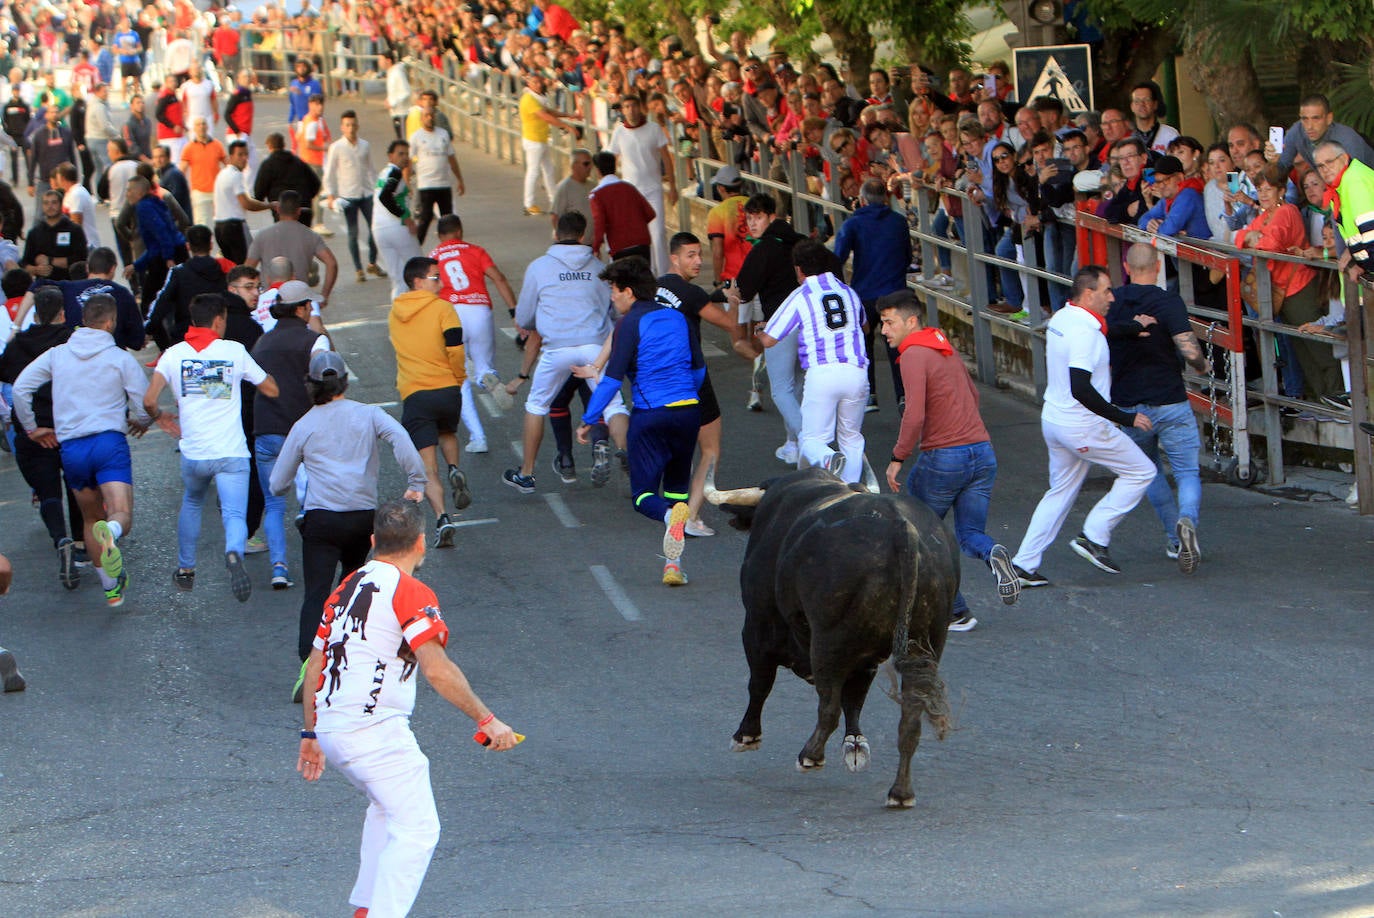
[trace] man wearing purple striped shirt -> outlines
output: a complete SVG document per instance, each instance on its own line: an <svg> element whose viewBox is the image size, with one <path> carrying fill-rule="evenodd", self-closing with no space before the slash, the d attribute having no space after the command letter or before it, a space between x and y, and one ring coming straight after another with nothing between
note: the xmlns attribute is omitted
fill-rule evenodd
<svg viewBox="0 0 1374 918"><path fill-rule="evenodd" d="M792 258L800 285L777 309L758 338L765 347L771 347L790 334L797 333L799 360L804 373L799 467L819 466L829 468L846 481L857 482L862 475L864 444L861 427L869 392L866 351L863 336L865 313L859 297L834 274L834 256L819 242L806 240L796 243ZM830 446L832 438L839 447L838 454Z"/></svg>

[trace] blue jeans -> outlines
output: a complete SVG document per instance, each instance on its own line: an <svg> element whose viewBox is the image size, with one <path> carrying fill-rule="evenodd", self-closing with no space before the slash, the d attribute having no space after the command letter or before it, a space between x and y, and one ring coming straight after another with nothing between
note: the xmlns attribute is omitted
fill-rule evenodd
<svg viewBox="0 0 1374 918"><path fill-rule="evenodd" d="M13 407L13 386L9 383L0 383L0 396L6 405ZM14 452L18 426L17 421L17 417L14 417L15 422L6 428L5 435L8 441L11 453Z"/></svg>
<svg viewBox="0 0 1374 918"><path fill-rule="evenodd" d="M1045 225L1045 245L1047 269L1053 272L1072 277L1075 272L1076 238L1074 226L1048 221ZM1051 311L1056 312L1065 304L1069 290L1069 286L1051 282L1048 286L1050 299Z"/></svg>
<svg viewBox="0 0 1374 918"><path fill-rule="evenodd" d="M997 542L985 533L992 489L996 478L997 462L991 442L984 442L927 450L920 453L908 477L906 489L943 519L952 507L955 515L954 525L956 538L964 555L986 561ZM953 616L957 618L969 612L967 604L960 591L954 601Z"/></svg>
<svg viewBox="0 0 1374 918"><path fill-rule="evenodd" d="M348 249L357 272L364 269L360 259L358 236L358 216L362 216L364 226L368 234L370 256L368 264L377 264L377 246L371 232L371 225L373 206L373 198L369 196L361 198L341 198L341 210L347 227Z"/></svg>
<svg viewBox="0 0 1374 918"><path fill-rule="evenodd" d="M194 460L181 456L181 470L184 492L178 520L178 564L183 569L194 570L196 566L196 552L201 523L202 508L209 485L213 481L217 490L225 536L225 552L236 552L242 559L248 534L246 519L250 472L248 458L229 458Z"/></svg>
<svg viewBox="0 0 1374 918"><path fill-rule="evenodd" d="M932 234L942 239L947 239L951 221L950 215L941 207L935 215L932 224ZM949 249L936 246L938 265L942 273L949 274L951 270L951 253Z"/></svg>
<svg viewBox="0 0 1374 918"><path fill-rule="evenodd" d="M287 540L285 527L286 497L272 494L270 483L271 476L285 439L285 435L258 435L255 439L254 450L260 484L264 499L264 511L262 525L268 543L270 560L273 565L287 564ZM304 467L300 466L296 479L298 500L303 503L304 498L303 489Z"/></svg>
<svg viewBox="0 0 1374 918"><path fill-rule="evenodd" d="M1195 524L1199 521L1201 494L1199 459L1201 444L1199 429L1191 406L1187 401L1160 406L1136 405L1122 410L1146 414L1154 425L1151 432L1132 427L1124 431L1156 465L1158 472L1145 495L1160 519L1169 543L1176 542L1176 523L1181 516L1189 517ZM1177 486L1177 503L1167 480L1160 457L1161 451L1168 460Z"/></svg>
<svg viewBox="0 0 1374 918"><path fill-rule="evenodd" d="M788 440L797 440L802 422L799 395L801 389L798 347L798 334L794 333L786 336L764 352L765 363L772 399L786 426Z"/></svg>
<svg viewBox="0 0 1374 918"><path fill-rule="evenodd" d="M1001 280L1002 295L1008 304L1019 309L1023 306L1024 296L1019 274L1014 270L999 266L998 270ZM1012 229L1008 228L1002 232L996 243L995 254L999 257L1012 261L1016 261L1016 245Z"/></svg>

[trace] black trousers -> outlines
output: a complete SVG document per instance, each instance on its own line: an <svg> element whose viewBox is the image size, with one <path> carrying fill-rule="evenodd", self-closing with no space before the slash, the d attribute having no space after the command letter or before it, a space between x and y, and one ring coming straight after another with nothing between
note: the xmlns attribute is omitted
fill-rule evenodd
<svg viewBox="0 0 1374 918"><path fill-rule="evenodd" d="M433 219L433 210L437 205L440 217L453 213L452 188L421 188L418 192L418 204L415 216L417 223L417 242L423 249L423 242L429 227Z"/></svg>
<svg viewBox="0 0 1374 918"><path fill-rule="evenodd" d="M67 524L71 526L71 538L81 542L84 526L83 517L73 494L64 486L60 450L46 448L34 442L24 432L19 432L15 441L15 460L24 480L38 497L40 516L55 547L59 541L68 535ZM62 507L64 496L67 501L69 521L64 521Z"/></svg>
<svg viewBox="0 0 1374 918"><path fill-rule="evenodd" d="M876 398L876 363L873 350L875 335L880 330L881 320L876 307L877 299L863 303L867 324L863 334L866 355L869 361L867 372L871 398ZM895 400L899 403L904 397L904 387L898 363L899 351L886 343L886 339L879 334L878 339L885 351L893 382Z"/></svg>
<svg viewBox="0 0 1374 918"><path fill-rule="evenodd" d="M242 265L246 259L249 246L247 227L246 221L241 220L215 221L214 228L214 235L222 255L237 265Z"/></svg>
<svg viewBox="0 0 1374 918"><path fill-rule="evenodd" d="M302 564L304 583L304 594L300 614L298 652L302 662L309 656L325 603L338 582L364 564L370 551L375 509L340 512L315 509L306 513L302 527Z"/></svg>

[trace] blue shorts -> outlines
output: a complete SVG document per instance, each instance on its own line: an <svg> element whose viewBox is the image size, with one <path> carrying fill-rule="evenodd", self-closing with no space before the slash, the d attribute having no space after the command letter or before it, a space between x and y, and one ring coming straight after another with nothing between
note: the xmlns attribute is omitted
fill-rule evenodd
<svg viewBox="0 0 1374 918"><path fill-rule="evenodd" d="M131 455L126 437L122 432L106 431L60 443L60 448L63 471L68 487L75 491L97 488L100 484L116 482L132 485L132 470Z"/></svg>

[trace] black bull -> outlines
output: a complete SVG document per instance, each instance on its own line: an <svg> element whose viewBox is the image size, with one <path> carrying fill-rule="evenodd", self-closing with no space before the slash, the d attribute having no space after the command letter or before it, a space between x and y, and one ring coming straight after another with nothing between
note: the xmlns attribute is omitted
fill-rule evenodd
<svg viewBox="0 0 1374 918"><path fill-rule="evenodd" d="M841 482L825 470L809 469L770 482L756 508L745 509L731 505L730 491L711 494L752 530L741 569L742 597L746 612L742 635L749 670L749 704L731 746L737 751L757 749L761 738L761 712L781 665L814 684L819 698L817 726L798 756L799 770L824 766L826 742L845 714L845 763L854 772L868 765L868 746L860 728L859 717L879 664L890 657L900 680L899 768L886 800L889 807L912 807L914 800L909 765L919 742L923 715L942 740L949 725L948 704L938 668L959 576L958 547L939 519L922 503L906 495L875 494Z"/></svg>

